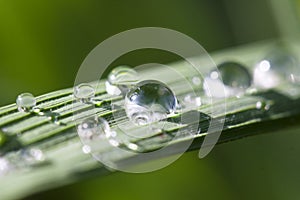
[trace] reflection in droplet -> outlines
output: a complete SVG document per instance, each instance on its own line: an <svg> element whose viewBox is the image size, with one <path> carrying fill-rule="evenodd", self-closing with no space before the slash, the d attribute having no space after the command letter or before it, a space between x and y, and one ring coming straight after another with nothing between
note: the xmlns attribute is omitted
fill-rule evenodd
<svg viewBox="0 0 300 200"><path fill-rule="evenodd" d="M235 62L225 62L217 66L216 70L211 71L205 79L204 82L204 88L206 95L218 98L222 98L232 96L239 96L245 93L246 89L247 89L251 86L252 80L251 76L246 67L239 63Z"/></svg>
<svg viewBox="0 0 300 200"><path fill-rule="evenodd" d="M125 66L120 66L112 70L108 76L107 80L105 84L107 93L113 95L125 95L129 89L129 87L136 83L138 80L138 73L133 69L129 67Z"/></svg>
<svg viewBox="0 0 300 200"><path fill-rule="evenodd" d="M139 83L128 92L125 99L125 108L127 116L137 125L142 125L151 123L157 121L159 121L167 117L168 114L174 113L177 105L177 98L168 86L161 82L152 80L146 80L148 81L143 81Z"/></svg>
<svg viewBox="0 0 300 200"><path fill-rule="evenodd" d="M95 90L92 85L85 83L83 83L75 87L74 91L74 95L76 99L82 102L87 103L91 100L91 98L95 96Z"/></svg>
<svg viewBox="0 0 300 200"><path fill-rule="evenodd" d="M280 84L282 82L288 81L294 83L300 83L300 66L298 61L296 57L289 53L281 49L276 49L263 58L258 64L257 62L254 72L254 84L258 87L266 89L273 88Z"/></svg>
<svg viewBox="0 0 300 200"><path fill-rule="evenodd" d="M24 93L20 94L17 98L16 103L18 107L18 110L23 112L27 112L31 111L34 106L36 106L36 100L34 96L32 94L28 93Z"/></svg>

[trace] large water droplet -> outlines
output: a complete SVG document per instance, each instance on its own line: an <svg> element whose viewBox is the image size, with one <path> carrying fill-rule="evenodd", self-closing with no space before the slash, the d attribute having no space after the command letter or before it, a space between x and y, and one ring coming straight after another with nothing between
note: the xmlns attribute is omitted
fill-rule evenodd
<svg viewBox="0 0 300 200"><path fill-rule="evenodd" d="M267 89L275 87L282 82L289 81L293 83L300 83L300 66L298 60L293 55L288 52L281 49L278 49L271 52L260 61L256 66L254 72L254 84L259 87Z"/></svg>
<svg viewBox="0 0 300 200"><path fill-rule="evenodd" d="M107 93L113 95L125 95L128 91L130 86L131 86L137 82L138 80L138 73L133 69L129 67L125 66L120 66L112 70L108 76L107 80L105 84Z"/></svg>
<svg viewBox="0 0 300 200"><path fill-rule="evenodd" d="M105 137L105 136L110 129L108 122L104 119L100 117L94 116L83 120L77 127L77 130L79 135L82 140L92 140L97 137Z"/></svg>
<svg viewBox="0 0 300 200"><path fill-rule="evenodd" d="M250 74L248 71L242 64L234 62L225 62L219 65L218 64L217 70L215 70L211 71L205 79L204 84L204 88L207 95L213 97L220 98L232 96L238 96L244 93L251 85L252 79Z"/></svg>
<svg viewBox="0 0 300 200"><path fill-rule="evenodd" d="M90 102L91 98L95 96L95 90L92 85L85 83L83 83L75 87L74 94L75 98L81 101L82 102L86 103Z"/></svg>
<svg viewBox="0 0 300 200"><path fill-rule="evenodd" d="M31 111L34 106L36 106L36 100L34 96L30 93L24 93L20 94L17 98L16 103L18 107L18 110L23 112L27 112Z"/></svg>
<svg viewBox="0 0 300 200"><path fill-rule="evenodd" d="M177 98L168 86L161 82L152 80L146 80L148 81L143 81L139 83L128 92L125 99L125 108L127 116L137 125L143 125L162 120L162 119L166 118L168 114L174 113L177 105Z"/></svg>

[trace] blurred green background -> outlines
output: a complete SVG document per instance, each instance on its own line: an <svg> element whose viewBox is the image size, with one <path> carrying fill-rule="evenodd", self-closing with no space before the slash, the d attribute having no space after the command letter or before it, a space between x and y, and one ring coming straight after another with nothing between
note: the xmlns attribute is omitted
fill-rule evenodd
<svg viewBox="0 0 300 200"><path fill-rule="evenodd" d="M3 0L0 4L0 89L1 93L0 106L14 102L18 94L25 91L38 95L58 89L73 86L77 71L82 61L93 48L107 38L122 31L139 27L152 26L170 28L188 35L198 41L207 51L211 52L243 44L295 34L296 27L292 23L288 9L282 6L287 4L280 0L221 0L217 1L205 0L196 0L142 1L66 0L39 1ZM101 199L241 199L295 199L300 196L298 187L300 182L300 162L298 157L300 150L298 130L284 130L279 133L259 136L217 146L209 156L201 160L197 159L197 152L187 153L176 162L162 170L146 174L136 174L116 173L106 177L89 179L79 183L32 196L26 199L84 199L88 200ZM166 63L172 61L173 57L157 51L151 51L129 56L121 60L126 64L140 64L150 62ZM296 10L300 3L291 1L289 5Z"/></svg>

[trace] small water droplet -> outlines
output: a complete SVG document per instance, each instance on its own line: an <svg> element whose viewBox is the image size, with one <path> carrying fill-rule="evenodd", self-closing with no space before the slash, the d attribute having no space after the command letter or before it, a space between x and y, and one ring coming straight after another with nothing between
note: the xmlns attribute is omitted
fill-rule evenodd
<svg viewBox="0 0 300 200"><path fill-rule="evenodd" d="M85 83L83 83L75 87L74 94L75 98L84 103L86 103L90 102L91 98L95 96L95 90L92 85Z"/></svg>
<svg viewBox="0 0 300 200"><path fill-rule="evenodd" d="M104 119L100 117L94 116L95 117L90 117L86 119L85 119L77 126L77 130L79 135L81 139L86 140L91 140L95 138L96 137L103 137L107 134L106 133L110 131L110 128L108 122Z"/></svg>
<svg viewBox="0 0 300 200"><path fill-rule="evenodd" d="M201 77L196 76L195 75L192 79L193 84L197 86L200 86L202 82L200 78Z"/></svg>
<svg viewBox="0 0 300 200"><path fill-rule="evenodd" d="M256 65L254 72L254 84L259 87L265 89L274 88L282 82L286 82L286 81L294 83L300 83L300 68L298 60L293 55L286 51L282 49L276 49L271 52L267 55L258 63Z"/></svg>
<svg viewBox="0 0 300 200"><path fill-rule="evenodd" d="M183 103L185 107L190 108L196 108L202 105L201 97L194 94L189 94L185 95L183 100L185 101Z"/></svg>
<svg viewBox="0 0 300 200"><path fill-rule="evenodd" d="M36 106L36 100L34 96L32 94L28 93L24 93L20 94L17 98L16 103L18 107L18 110L22 112L27 112L31 111L34 106Z"/></svg>
<svg viewBox="0 0 300 200"><path fill-rule="evenodd" d="M138 80L139 79L138 74L135 70L129 67L125 66L120 66L112 70L108 76L107 80L105 84L107 93L113 95L125 95L128 91L131 86L135 84Z"/></svg>
<svg viewBox="0 0 300 200"><path fill-rule="evenodd" d="M168 86L161 82L152 80L149 80L140 82L128 92L125 98L125 108L127 116L137 125L141 125L148 124L154 122L159 121L167 117L168 114L174 113L177 105L177 98Z"/></svg>
<svg viewBox="0 0 300 200"><path fill-rule="evenodd" d="M25 165L29 165L30 166L39 164L44 161L45 161L45 159L43 151L37 148L29 148L31 149L26 149L21 151L21 159L23 159Z"/></svg>
<svg viewBox="0 0 300 200"><path fill-rule="evenodd" d="M259 109L261 109L263 107L263 103L260 101L259 100L256 104L256 108Z"/></svg>
<svg viewBox="0 0 300 200"><path fill-rule="evenodd" d="M88 145L84 145L82 148L83 153L87 154L91 153L91 147Z"/></svg>
<svg viewBox="0 0 300 200"><path fill-rule="evenodd" d="M251 86L252 80L250 73L248 71L242 64L234 62L225 62L217 66L217 70L211 71L205 79L204 82L204 87L206 95L218 98L222 98L232 96L239 96L245 93L246 89L247 89Z"/></svg>
<svg viewBox="0 0 300 200"><path fill-rule="evenodd" d="M5 175L11 170L11 165L10 163L6 158L0 157L0 176Z"/></svg>
<svg viewBox="0 0 300 200"><path fill-rule="evenodd" d="M265 111L269 110L271 105L265 101L258 101L256 104L256 108L259 110L265 110Z"/></svg>
<svg viewBox="0 0 300 200"><path fill-rule="evenodd" d="M139 146L133 143L129 143L127 146L128 148L134 151L138 150L139 147L137 147Z"/></svg>

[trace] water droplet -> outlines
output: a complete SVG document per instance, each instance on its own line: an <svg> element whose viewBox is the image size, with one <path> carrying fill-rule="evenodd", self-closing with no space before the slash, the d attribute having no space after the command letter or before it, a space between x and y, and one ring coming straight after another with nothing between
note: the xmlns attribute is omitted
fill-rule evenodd
<svg viewBox="0 0 300 200"><path fill-rule="evenodd" d="M95 96L95 90L92 85L85 83L83 83L75 87L74 94L75 98L79 100L84 103L86 103L90 102L91 98Z"/></svg>
<svg viewBox="0 0 300 200"><path fill-rule="evenodd" d="M242 64L234 62L225 62L217 66L217 70L211 71L205 79L204 82L204 88L207 96L210 96L218 98L222 98L232 96L238 96L244 93L251 85L252 79L250 74L246 68Z"/></svg>
<svg viewBox="0 0 300 200"><path fill-rule="evenodd" d="M202 82L200 78L201 77L196 76L195 75L192 79L193 84L197 86L200 86Z"/></svg>
<svg viewBox="0 0 300 200"><path fill-rule="evenodd" d="M137 147L139 146L133 143L129 143L127 146L128 148L134 151L137 151L139 147Z"/></svg>
<svg viewBox="0 0 300 200"><path fill-rule="evenodd" d="M18 110L22 112L27 112L31 111L34 106L36 106L36 100L34 96L32 94L28 93L24 93L20 94L17 98L16 103L18 107Z"/></svg>
<svg viewBox="0 0 300 200"><path fill-rule="evenodd" d="M110 131L110 128L108 122L104 119L100 117L94 116L95 117L90 117L86 119L85 119L77 126L77 130L79 135L82 140L91 140L95 138L96 137L103 137L107 134L106 133Z"/></svg>
<svg viewBox="0 0 300 200"><path fill-rule="evenodd" d="M30 166L39 164L45 160L44 154L43 154L42 150L41 150L37 148L29 148L31 149L26 149L21 151L21 157L24 161L24 164Z"/></svg>
<svg viewBox="0 0 300 200"><path fill-rule="evenodd" d="M168 114L174 113L177 105L177 99L172 91L163 83L158 81L152 80L148 80L140 82L127 93L125 100L125 108L127 116L137 125L142 125L151 123L157 121L159 121L167 117Z"/></svg>
<svg viewBox="0 0 300 200"><path fill-rule="evenodd" d="M9 161L6 159L2 157L0 157L0 176L2 175L6 175L11 169L11 165Z"/></svg>
<svg viewBox="0 0 300 200"><path fill-rule="evenodd" d="M84 145L82 148L83 153L87 154L91 153L91 147L88 145Z"/></svg>
<svg viewBox="0 0 300 200"><path fill-rule="evenodd" d="M287 81L294 83L300 83L300 68L298 60L291 54L281 49L276 49L267 55L258 63L256 65L254 72L254 84L261 88L267 89L275 87L282 82Z"/></svg>
<svg viewBox="0 0 300 200"><path fill-rule="evenodd" d="M184 101L183 103L186 108L197 108L202 105L201 97L194 94L187 94L186 96L185 94L183 101Z"/></svg>
<svg viewBox="0 0 300 200"><path fill-rule="evenodd" d="M271 105L269 105L271 104L265 101L258 101L256 104L256 108L259 110L265 110L265 111L269 110Z"/></svg>
<svg viewBox="0 0 300 200"><path fill-rule="evenodd" d="M259 100L256 104L256 108L259 109L261 109L263 107L263 103L260 101Z"/></svg>
<svg viewBox="0 0 300 200"><path fill-rule="evenodd" d="M125 95L128 91L130 86L131 86L137 82L138 80L138 73L133 69L129 67L125 66L120 66L112 70L108 76L107 80L105 84L107 93L113 95Z"/></svg>
<svg viewBox="0 0 300 200"><path fill-rule="evenodd" d="M61 124L58 120L58 119L60 115L60 114L56 112L48 111L42 112L41 109L38 113L38 115L43 116L49 117L47 118L49 119L54 123L58 125L62 125Z"/></svg>

